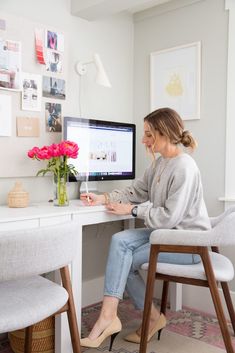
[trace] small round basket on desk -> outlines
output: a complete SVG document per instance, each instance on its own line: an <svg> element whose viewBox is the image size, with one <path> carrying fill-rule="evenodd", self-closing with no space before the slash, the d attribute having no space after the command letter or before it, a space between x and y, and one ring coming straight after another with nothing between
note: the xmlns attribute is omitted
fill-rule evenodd
<svg viewBox="0 0 235 353"><path fill-rule="evenodd" d="M54 317L50 317L33 326L32 353L54 353L55 339L55 321ZM25 330L24 329L15 331L9 333L9 339L11 348L14 353L24 353L24 342Z"/></svg>
<svg viewBox="0 0 235 353"><path fill-rule="evenodd" d="M14 188L8 193L8 197L7 204L8 202L8 207L13 208L21 208L28 207L29 201L29 193L23 190L23 188L21 182L16 182Z"/></svg>

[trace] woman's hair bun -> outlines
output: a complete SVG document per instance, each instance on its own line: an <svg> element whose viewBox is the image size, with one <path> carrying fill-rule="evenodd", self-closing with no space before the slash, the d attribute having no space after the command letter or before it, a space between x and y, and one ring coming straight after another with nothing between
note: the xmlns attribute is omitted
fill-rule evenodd
<svg viewBox="0 0 235 353"><path fill-rule="evenodd" d="M193 149L196 148L197 144L191 133L187 130L186 130L182 132L181 142L185 147L189 147Z"/></svg>

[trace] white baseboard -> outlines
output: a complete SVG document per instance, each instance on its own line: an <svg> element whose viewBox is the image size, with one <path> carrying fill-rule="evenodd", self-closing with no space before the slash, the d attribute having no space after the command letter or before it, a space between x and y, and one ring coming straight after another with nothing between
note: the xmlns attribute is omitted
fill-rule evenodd
<svg viewBox="0 0 235 353"><path fill-rule="evenodd" d="M215 315L215 311L209 288L203 287L199 287L187 285L183 285L183 305L190 308L207 313L209 313ZM219 289L221 299L226 317L229 319L229 316L225 302L222 290L223 289ZM231 291L230 292L231 296L234 307L235 307L235 292Z"/></svg>
<svg viewBox="0 0 235 353"><path fill-rule="evenodd" d="M214 305L213 304L209 289L204 287L200 287L187 285L183 285L183 294L182 296L183 306L207 313L215 315ZM104 277L101 277L83 282L82 291L82 307L88 306L98 302L102 301L103 295L103 291ZM162 281L157 281L157 285L155 289L155 295L157 298L161 298ZM219 290L222 301L226 317L229 318L229 317L221 288ZM235 308L235 292L230 291L232 300Z"/></svg>

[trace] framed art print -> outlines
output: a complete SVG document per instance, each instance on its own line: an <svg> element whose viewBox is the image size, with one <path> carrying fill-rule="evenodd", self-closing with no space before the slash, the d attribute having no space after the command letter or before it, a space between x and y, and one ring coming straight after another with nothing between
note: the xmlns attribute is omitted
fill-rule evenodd
<svg viewBox="0 0 235 353"><path fill-rule="evenodd" d="M150 58L150 73L151 111L163 107L169 107L176 110L180 115L183 120L187 120L200 119L200 80L201 42L195 42L189 44L175 47L151 53Z"/></svg>

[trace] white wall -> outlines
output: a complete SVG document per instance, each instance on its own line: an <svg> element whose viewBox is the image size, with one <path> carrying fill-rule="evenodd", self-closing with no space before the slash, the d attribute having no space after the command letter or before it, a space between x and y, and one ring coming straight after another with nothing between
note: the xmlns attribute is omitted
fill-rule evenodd
<svg viewBox="0 0 235 353"><path fill-rule="evenodd" d="M66 51L66 99L62 106L62 112L64 116L79 116L79 79L74 70L74 65L77 60L89 61L94 52L99 52L112 84L112 90L95 84L94 80L95 70L91 70L83 80L81 96L82 116L101 119L131 122L133 118L132 103L133 61L133 24L131 15L125 14L118 15L109 20L90 22L70 15L70 0L43 0L38 2L27 0L18 1L14 0L4 1L0 1L0 17L6 20L7 30L0 33L5 39L9 33L15 33L16 38L7 38L20 40L24 43L22 57L22 71L30 71L34 68L39 71L32 73L43 73L43 68L35 62L34 43L34 28L46 28L59 31L65 34ZM27 138L16 138L15 133L15 119L17 115L26 115L20 109L20 93L10 93L13 98L13 134L12 138L0 138L6 145L7 153L11 154L10 163L14 163L14 155L19 147L22 149L22 140L26 141L22 154L26 154L28 149L34 145L42 144L46 135L44 121L44 98L41 113L31 113L31 116L39 116L41 120L41 135L39 139ZM30 192L30 198L31 202L47 200L51 197L51 178L38 178L32 177L33 173L28 178L21 178L25 188ZM0 168L0 204L6 203L7 194L14 184L15 178L8 178L6 165ZM33 161L26 158L24 162L33 165ZM60 139L59 134L54 134L56 140ZM10 31L14 26L15 21L14 32ZM38 169L42 167L39 162ZM26 172L25 177L30 175ZM3 176L7 176L7 178L1 178ZM113 187L108 183L108 187Z"/></svg>
<svg viewBox="0 0 235 353"><path fill-rule="evenodd" d="M201 104L201 120L186 121L186 128L191 130L200 145L194 156L201 170L206 202L210 215L219 214L223 209L223 205L217 198L224 195L225 138L226 92L227 35L228 22L223 0L207 0L196 2L189 6L180 7L186 2L182 0L160 6L154 10L147 10L135 16L134 32L134 115L139 139L142 127L142 119L150 110L150 83L149 79L150 67L150 53L156 51L198 41L202 43ZM138 146L137 151L138 174L140 174L147 165L144 148ZM174 9L175 3L179 8Z"/></svg>

